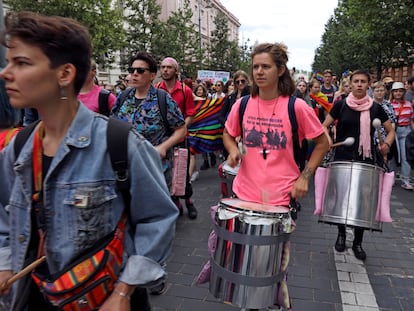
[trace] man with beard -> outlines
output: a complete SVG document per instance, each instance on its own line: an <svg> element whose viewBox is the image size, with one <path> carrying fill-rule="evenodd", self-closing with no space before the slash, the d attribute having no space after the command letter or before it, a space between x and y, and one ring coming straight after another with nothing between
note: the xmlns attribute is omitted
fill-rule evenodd
<svg viewBox="0 0 414 311"><path fill-rule="evenodd" d="M188 128L191 123L196 112L192 90L183 83L178 80L179 66L177 61L174 58L168 57L161 62L161 76L163 80L162 82L158 84L158 87L168 92L177 104L183 114L187 128ZM194 220L197 216L197 211L191 199L192 193L192 187L189 181L189 173L187 173L187 179L186 192L184 197L186 206L188 210L188 217ZM179 209L182 216L183 211L179 197L173 197L173 200ZM185 139L181 144L183 147L187 147Z"/></svg>

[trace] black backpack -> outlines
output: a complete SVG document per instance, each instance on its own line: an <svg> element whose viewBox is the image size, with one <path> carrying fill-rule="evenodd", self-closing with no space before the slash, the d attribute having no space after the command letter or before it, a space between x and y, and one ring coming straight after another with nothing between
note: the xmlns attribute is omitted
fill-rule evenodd
<svg viewBox="0 0 414 311"><path fill-rule="evenodd" d="M111 93L111 92L105 89L101 89L99 93L98 100L99 109L99 113L106 116L109 116L111 111L110 112L109 105L109 97Z"/></svg>
<svg viewBox="0 0 414 311"><path fill-rule="evenodd" d="M296 96L289 96L288 109L289 117L292 129L292 138L294 153L294 158L296 163L301 171L305 168L306 162L306 157L308 146L307 140L305 139L302 140L302 146L300 146L299 141L298 129L298 125L294 108L294 105L296 100ZM240 106L239 115L240 128L243 129L242 123L244 114L249 100L251 95L247 95L242 97Z"/></svg>

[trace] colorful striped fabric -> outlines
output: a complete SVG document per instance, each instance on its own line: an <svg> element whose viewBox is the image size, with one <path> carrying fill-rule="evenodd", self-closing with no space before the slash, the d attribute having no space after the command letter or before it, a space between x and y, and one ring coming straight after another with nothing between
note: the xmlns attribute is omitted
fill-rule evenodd
<svg viewBox="0 0 414 311"><path fill-rule="evenodd" d="M189 134L188 140L191 154L201 153L208 153L224 149L222 139L223 131L223 127L219 120L220 111L224 102L224 98L220 98L218 99L211 99L196 101L195 104L197 108L197 112L191 125L188 130Z"/></svg>
<svg viewBox="0 0 414 311"><path fill-rule="evenodd" d="M70 266L67 270L55 278L40 276L35 270L32 274L33 279L50 303L61 310L68 311L88 311L98 309L109 296L113 290L122 266L124 239L124 235L126 219L125 215L123 215L111 239L108 244L89 256L84 257Z"/></svg>

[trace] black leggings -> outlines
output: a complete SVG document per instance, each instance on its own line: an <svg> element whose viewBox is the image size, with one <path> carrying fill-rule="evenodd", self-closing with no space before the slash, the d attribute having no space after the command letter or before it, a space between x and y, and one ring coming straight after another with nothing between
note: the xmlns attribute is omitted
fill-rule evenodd
<svg viewBox="0 0 414 311"><path fill-rule="evenodd" d="M361 244L363 239L364 229L360 227L355 227L354 230L354 239L353 243L356 244ZM346 226L344 225L338 225L338 234L341 235L346 235Z"/></svg>

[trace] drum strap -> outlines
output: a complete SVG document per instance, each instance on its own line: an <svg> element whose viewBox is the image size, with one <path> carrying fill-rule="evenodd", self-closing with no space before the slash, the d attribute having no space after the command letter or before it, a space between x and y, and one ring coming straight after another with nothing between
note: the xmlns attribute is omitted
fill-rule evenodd
<svg viewBox="0 0 414 311"><path fill-rule="evenodd" d="M270 286L275 284L279 282L284 278L286 271L281 272L275 275L268 277L256 277L243 275L228 270L222 267L215 262L213 258L209 261L211 262L213 271L219 276L226 280L236 284L254 287L261 287Z"/></svg>
<svg viewBox="0 0 414 311"><path fill-rule="evenodd" d="M238 232L230 232L220 227L216 224L214 224L214 230L220 238L234 243L246 245L273 245L281 242L285 242L289 240L289 234L284 233L279 236L258 236L236 233Z"/></svg>

